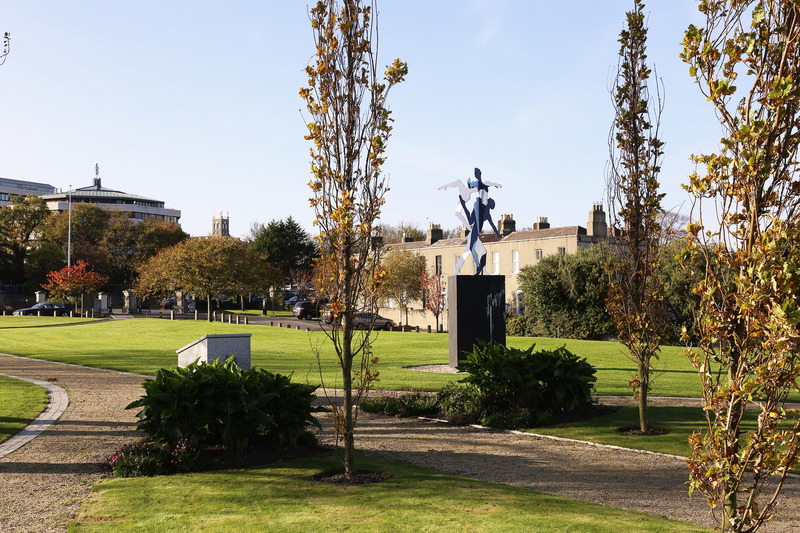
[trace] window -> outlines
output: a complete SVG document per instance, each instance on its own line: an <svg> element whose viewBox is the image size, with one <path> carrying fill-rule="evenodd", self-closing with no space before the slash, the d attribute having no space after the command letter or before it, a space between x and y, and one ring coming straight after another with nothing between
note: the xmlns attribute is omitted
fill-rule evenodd
<svg viewBox="0 0 800 533"><path fill-rule="evenodd" d="M566 253L566 248L564 247L558 247L557 252L561 255L565 255Z"/></svg>
<svg viewBox="0 0 800 533"><path fill-rule="evenodd" d="M492 258L493 272L495 275L500 274L500 253L495 251L496 252L492 252Z"/></svg>
<svg viewBox="0 0 800 533"><path fill-rule="evenodd" d="M10 201L9 195L6 193L0 193L0 201Z"/></svg>
<svg viewBox="0 0 800 533"><path fill-rule="evenodd" d="M540 262L543 256L543 250L541 249L536 249L535 252L535 263L536 263Z"/></svg>
<svg viewBox="0 0 800 533"><path fill-rule="evenodd" d="M454 255L454 272L457 276L458 273L457 268L456 268L461 258L461 256L457 254L458 255Z"/></svg>
<svg viewBox="0 0 800 533"><path fill-rule="evenodd" d="M436 275L441 275L442 273L442 256L440 255L436 255L435 258L435 265L434 269Z"/></svg>
<svg viewBox="0 0 800 533"><path fill-rule="evenodd" d="M511 260L512 266L512 273L515 274L519 273L519 250L512 250Z"/></svg>

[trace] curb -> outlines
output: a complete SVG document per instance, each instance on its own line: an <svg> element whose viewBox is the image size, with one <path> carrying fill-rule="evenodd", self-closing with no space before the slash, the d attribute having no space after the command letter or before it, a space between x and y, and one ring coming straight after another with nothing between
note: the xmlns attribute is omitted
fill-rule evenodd
<svg viewBox="0 0 800 533"><path fill-rule="evenodd" d="M43 432L52 424L59 419L66 409L69 403L69 398L65 390L61 387L49 382L0 373L3 376L31 383L46 389L49 395L49 402L46 408L26 427L14 436L0 444L0 459L6 456L25 445Z"/></svg>

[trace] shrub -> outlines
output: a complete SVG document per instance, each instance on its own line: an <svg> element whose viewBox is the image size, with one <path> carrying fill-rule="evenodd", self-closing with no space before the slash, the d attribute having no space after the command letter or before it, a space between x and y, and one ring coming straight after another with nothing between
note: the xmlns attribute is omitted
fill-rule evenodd
<svg viewBox="0 0 800 533"><path fill-rule="evenodd" d="M433 416L437 414L439 410L436 396L416 392L407 394L397 393L391 393L387 396L370 398L362 402L360 408L367 412L386 414L390 416L413 417L418 416Z"/></svg>
<svg viewBox="0 0 800 533"><path fill-rule="evenodd" d="M470 374L460 381L474 386L479 394L478 407L484 420L496 414L498 422L504 424L511 416L505 413L516 413L512 417L520 418L520 424L534 424L542 412L560 415L591 406L595 369L587 362L562 347L552 350L542 350L534 352L535 344L525 351L496 344L480 343L466 359L459 364L459 368ZM524 415L528 420L521 420Z"/></svg>
<svg viewBox="0 0 800 533"><path fill-rule="evenodd" d="M520 410L514 410L510 411L493 413L486 416L483 420L484 425L497 429L514 429L528 425L532 419L531 413L525 409Z"/></svg>
<svg viewBox="0 0 800 533"><path fill-rule="evenodd" d="M452 422L459 423L474 423L479 421L479 414L481 410L481 398L479 389L473 385L459 385L455 383L449 383L437 393L437 400L441 413Z"/></svg>
<svg viewBox="0 0 800 533"><path fill-rule="evenodd" d="M311 413L317 411L312 406L314 386L291 383L289 376L277 375L258 369L243 371L236 366L231 358L226 362L215 361L211 364L192 364L182 369L172 370L160 369L154 379L144 382L145 396L127 406L128 409L140 408L138 426L151 441L163 443L184 439L194 442L201 441L210 446L221 444L229 450L241 450L257 434L265 434L274 444L295 445L310 425L320 425Z"/></svg>
<svg viewBox="0 0 800 533"><path fill-rule="evenodd" d="M506 314L506 334L510 336L531 336L534 328L534 320L530 317L523 314L511 313Z"/></svg>
<svg viewBox="0 0 800 533"><path fill-rule="evenodd" d="M201 449L186 440L180 440L175 442L165 443L159 443L140 441L126 445L114 452L108 460L108 465L115 476L120 477L129 477L152 476L197 470L205 461Z"/></svg>

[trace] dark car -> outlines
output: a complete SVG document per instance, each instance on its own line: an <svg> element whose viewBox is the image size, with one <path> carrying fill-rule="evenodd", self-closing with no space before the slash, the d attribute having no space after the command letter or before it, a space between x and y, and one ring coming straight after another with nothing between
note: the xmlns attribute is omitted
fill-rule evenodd
<svg viewBox="0 0 800 533"><path fill-rule="evenodd" d="M318 316L318 307L313 302L306 300L308 301L304 301L296 303L292 309L293 316L294 316L300 319L309 319L314 318Z"/></svg>
<svg viewBox="0 0 800 533"><path fill-rule="evenodd" d="M48 302L38 303L29 308L14 310L13 315L18 316L32 315L53 316L69 316L73 309L65 306L59 303Z"/></svg>
<svg viewBox="0 0 800 533"><path fill-rule="evenodd" d="M380 329L391 330L397 325L390 319L386 318L374 313L358 313L354 318L354 328L363 330L369 328L372 323L372 329Z"/></svg>

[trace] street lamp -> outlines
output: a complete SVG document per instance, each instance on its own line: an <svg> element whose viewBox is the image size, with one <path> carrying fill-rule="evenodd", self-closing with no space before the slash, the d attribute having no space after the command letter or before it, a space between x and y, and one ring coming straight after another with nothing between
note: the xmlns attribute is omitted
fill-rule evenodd
<svg viewBox="0 0 800 533"><path fill-rule="evenodd" d="M71 185L70 183L68 194L68 242L67 259L67 263L68 268L71 267L71 211L72 207L71 196Z"/></svg>

